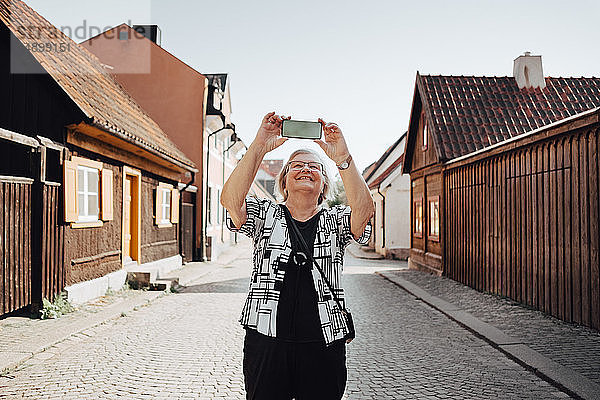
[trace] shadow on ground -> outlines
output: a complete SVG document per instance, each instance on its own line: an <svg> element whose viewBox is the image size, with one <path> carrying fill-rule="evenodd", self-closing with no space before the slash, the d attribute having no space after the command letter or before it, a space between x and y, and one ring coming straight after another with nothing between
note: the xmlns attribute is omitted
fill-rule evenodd
<svg viewBox="0 0 600 400"><path fill-rule="evenodd" d="M248 293L249 278L245 277L243 278L235 279L218 282L213 282L202 284L187 286L178 290L178 293Z"/></svg>

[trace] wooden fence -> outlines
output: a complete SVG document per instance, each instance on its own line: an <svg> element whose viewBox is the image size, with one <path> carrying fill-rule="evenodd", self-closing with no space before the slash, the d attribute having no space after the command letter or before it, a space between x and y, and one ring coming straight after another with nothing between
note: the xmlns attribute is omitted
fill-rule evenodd
<svg viewBox="0 0 600 400"><path fill-rule="evenodd" d="M0 177L0 204L2 208L0 215L0 259L2 263L0 270L0 282L2 293L0 297L0 310L3 314L31 304L31 213L30 211L33 179L23 178Z"/></svg>
<svg viewBox="0 0 600 400"><path fill-rule="evenodd" d="M600 146L598 124L593 127L505 152L484 160L447 169L444 174L445 209L445 272L447 276L477 289L509 297L564 320L600 329L599 217L600 201L599 180L600 160L597 153Z"/></svg>
<svg viewBox="0 0 600 400"><path fill-rule="evenodd" d="M60 223L59 211L60 197L60 184L44 183L42 187L43 195L42 241L41 262L41 297L53 300L56 294L60 293L65 288L66 272L64 258L64 224Z"/></svg>

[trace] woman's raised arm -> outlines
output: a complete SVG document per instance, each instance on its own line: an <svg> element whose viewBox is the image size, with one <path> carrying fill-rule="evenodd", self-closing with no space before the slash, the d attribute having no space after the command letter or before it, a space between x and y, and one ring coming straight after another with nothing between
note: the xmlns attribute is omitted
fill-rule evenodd
<svg viewBox="0 0 600 400"><path fill-rule="evenodd" d="M245 223L247 218L245 204L245 198L247 195L265 154L273 150L283 144L288 139L280 137L282 121L282 117L273 112L266 114L263 119L261 125L255 138L245 154L231 174L223 187L220 199L221 204L227 209L234 224L238 228Z"/></svg>
<svg viewBox="0 0 600 400"><path fill-rule="evenodd" d="M327 123L321 119L319 120L323 127L325 141L315 140L328 156L338 165L350 159L349 166L345 169L339 171L341 176L349 205L351 209L351 231L355 238L359 238L363 232L374 212L374 204L369 190L362 176L358 170L350 156L348 148L340 128L334 123Z"/></svg>

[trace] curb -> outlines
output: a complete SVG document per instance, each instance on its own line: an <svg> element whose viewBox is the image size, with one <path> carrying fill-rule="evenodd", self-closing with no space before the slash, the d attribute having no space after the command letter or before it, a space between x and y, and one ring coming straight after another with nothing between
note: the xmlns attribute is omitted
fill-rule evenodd
<svg viewBox="0 0 600 400"><path fill-rule="evenodd" d="M42 340L37 336L19 345L14 351L0 353L0 376L7 375L22 363L75 335L120 317L123 312L127 313L138 307L144 306L165 295L164 291L140 291L140 293L127 300L115 302L106 306L98 312L83 315L74 321L70 321ZM180 286L186 286L204 277L214 271L232 262L237 259L242 248L233 247L228 249L222 256L213 261L197 263L197 265L184 266L169 273L176 276L181 275Z"/></svg>
<svg viewBox="0 0 600 400"><path fill-rule="evenodd" d="M8 374L22 363L28 360L37 354L43 352L61 342L65 341L70 337L81 332L95 327L120 317L123 312L128 312L138 307L143 306L164 295L164 292L155 291L157 292L142 292L134 298L108 305L104 309L97 313L91 313L71 322L48 337L44 341L40 341L38 337L34 337L30 342L20 343L18 351L8 352L4 352L0 357L0 376Z"/></svg>
<svg viewBox="0 0 600 400"><path fill-rule="evenodd" d="M365 252L358 247L359 245L353 243L346 248L346 249L353 257L361 259L378 260L383 260L386 258L381 255L377 253L369 254L365 254Z"/></svg>
<svg viewBox="0 0 600 400"><path fill-rule="evenodd" d="M432 295L415 284L395 275L380 271L375 273L398 286L441 313L484 340L514 361L533 372L538 376L567 394L577 399L598 399L600 395L600 385L594 382L573 370L555 362L529 347L520 340L513 338L494 326L482 321L459 307L440 298Z"/></svg>

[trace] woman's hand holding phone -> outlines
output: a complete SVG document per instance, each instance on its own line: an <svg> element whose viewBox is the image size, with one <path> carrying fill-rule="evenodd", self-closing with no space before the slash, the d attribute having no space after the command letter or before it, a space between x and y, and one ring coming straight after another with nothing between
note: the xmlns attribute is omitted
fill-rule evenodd
<svg viewBox="0 0 600 400"><path fill-rule="evenodd" d="M270 112L264 116L260 127L254 140L254 143L262 149L265 154L275 149L283 144L288 138L281 138L281 133L282 121L285 119L289 119L292 117L285 117L275 114L275 112Z"/></svg>
<svg viewBox="0 0 600 400"><path fill-rule="evenodd" d="M265 115L253 143L261 149L264 154L276 149L289 139L281 136L283 120L290 120L290 116L287 117L278 115L273 111ZM328 123L319 117L318 121L322 127L325 141L317 139L314 140L324 151L328 157L334 161L338 165L349 157L349 151L341 130L336 123Z"/></svg>
<svg viewBox="0 0 600 400"><path fill-rule="evenodd" d="M326 123L323 119L319 118L318 121L323 126L324 137L325 141L319 140L314 140L323 150L329 158L335 162L337 166L349 157L349 151L341 130L337 124L333 123Z"/></svg>

